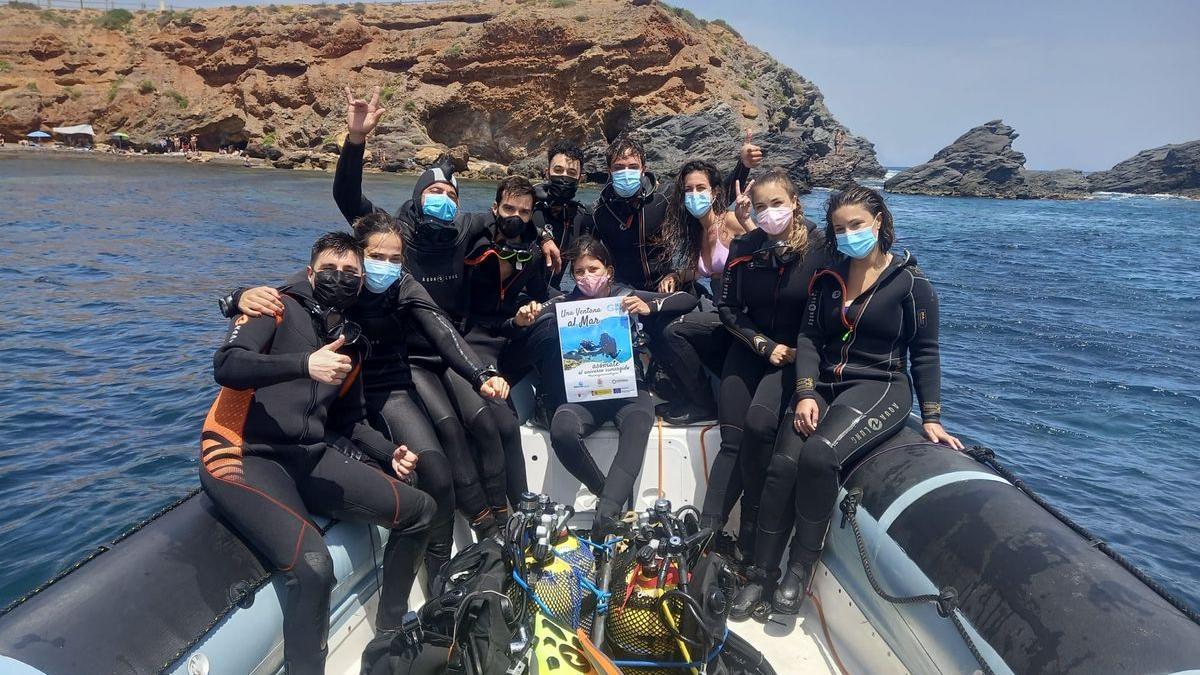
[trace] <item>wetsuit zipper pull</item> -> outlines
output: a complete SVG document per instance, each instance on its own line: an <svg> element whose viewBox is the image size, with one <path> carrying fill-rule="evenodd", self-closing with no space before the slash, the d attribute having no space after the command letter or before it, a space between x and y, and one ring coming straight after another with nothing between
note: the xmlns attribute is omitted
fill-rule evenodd
<svg viewBox="0 0 1200 675"><path fill-rule="evenodd" d="M842 342L846 342L849 341L853 331L853 329L848 329L842 336Z"/></svg>

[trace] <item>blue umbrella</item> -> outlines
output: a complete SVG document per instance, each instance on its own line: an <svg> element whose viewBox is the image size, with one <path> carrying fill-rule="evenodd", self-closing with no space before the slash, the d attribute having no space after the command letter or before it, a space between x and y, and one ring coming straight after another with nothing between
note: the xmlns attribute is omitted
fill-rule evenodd
<svg viewBox="0 0 1200 675"><path fill-rule="evenodd" d="M38 130L40 131L35 131L28 134L27 135L28 138L51 138L51 135L45 132Z"/></svg>

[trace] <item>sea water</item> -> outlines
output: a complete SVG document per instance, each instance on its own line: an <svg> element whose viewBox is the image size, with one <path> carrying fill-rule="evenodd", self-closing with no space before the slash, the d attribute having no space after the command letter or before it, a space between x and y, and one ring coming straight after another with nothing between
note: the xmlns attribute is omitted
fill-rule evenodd
<svg viewBox="0 0 1200 675"><path fill-rule="evenodd" d="M0 605L18 597L79 557L196 487L199 428L217 389L212 378L212 356L227 329L215 300L237 286L278 282L306 264L310 244L322 231L346 229L331 197L331 175L125 160L75 159L34 155L0 154L0 504ZM990 447L1035 489L1195 606L1200 606L1200 561L1193 548L1200 539L1200 282L1200 201L1111 195L1084 201L1013 201L890 195L901 249L911 250L936 287L940 298L944 422L950 432ZM411 196L413 177L367 176L365 193L391 211ZM463 183L465 208L485 209L495 197L492 183ZM828 193L818 191L804 199L809 215L820 222Z"/></svg>

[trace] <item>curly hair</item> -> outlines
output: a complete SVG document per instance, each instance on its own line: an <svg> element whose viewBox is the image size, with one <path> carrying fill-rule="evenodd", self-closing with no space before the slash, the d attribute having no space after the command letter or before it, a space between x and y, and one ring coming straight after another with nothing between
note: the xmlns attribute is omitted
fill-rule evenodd
<svg viewBox="0 0 1200 675"><path fill-rule="evenodd" d="M836 234L833 222L833 215L839 209L845 206L861 206L874 216L880 217L881 222L878 237L878 245L882 253L888 252L895 241L895 234L893 217L881 194L875 190L864 186L855 184L831 195L826 210L826 247L830 254L837 254Z"/></svg>
<svg viewBox="0 0 1200 675"><path fill-rule="evenodd" d="M645 150L643 144L633 137L627 134L622 133L613 140L608 147L606 154L606 169L610 169L615 161L628 153L635 155L644 168L645 164Z"/></svg>
<svg viewBox="0 0 1200 675"><path fill-rule="evenodd" d="M785 246L790 251L802 254L807 251L810 244L808 229L805 225L803 206L797 188L785 169L778 167L771 169L761 176L754 179L754 184L751 189L752 195L764 186L777 185L782 186L788 196L794 200L796 204L793 215L791 228Z"/></svg>
<svg viewBox="0 0 1200 675"><path fill-rule="evenodd" d="M690 160L681 167L669 196L666 217L655 243L655 264L682 273L686 276L697 268L702 251L705 232L699 220L686 210L684 189L688 175L698 172L704 173L710 185L712 197L712 213L720 219L726 211L726 198L722 174L712 163L702 160Z"/></svg>

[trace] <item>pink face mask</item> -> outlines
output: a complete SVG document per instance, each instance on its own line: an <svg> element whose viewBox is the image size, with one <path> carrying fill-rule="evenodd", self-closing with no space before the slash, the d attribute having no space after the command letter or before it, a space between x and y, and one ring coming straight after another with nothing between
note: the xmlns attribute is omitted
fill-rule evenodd
<svg viewBox="0 0 1200 675"><path fill-rule="evenodd" d="M586 274L581 277L576 277L576 283L583 294L589 297L596 297L605 290L608 285L609 277L607 273L599 273L595 274Z"/></svg>
<svg viewBox="0 0 1200 675"><path fill-rule="evenodd" d="M785 231L792 222L793 215L793 211L792 207L782 206L767 208L757 213L757 222L758 226L770 235L776 235Z"/></svg>

